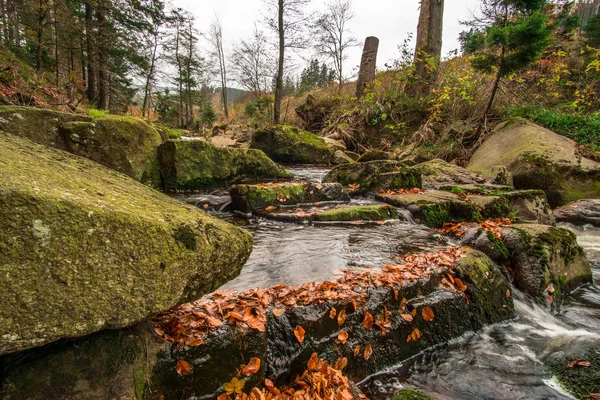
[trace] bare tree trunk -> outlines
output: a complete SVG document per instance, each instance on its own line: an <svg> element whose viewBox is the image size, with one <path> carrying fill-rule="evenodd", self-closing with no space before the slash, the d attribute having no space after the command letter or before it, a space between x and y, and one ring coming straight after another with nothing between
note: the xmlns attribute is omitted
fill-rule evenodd
<svg viewBox="0 0 600 400"><path fill-rule="evenodd" d="M38 22L37 27L36 38L37 42L36 57L36 68L37 72L41 72L42 58L42 45L44 22L45 17L44 6L44 0L39 0L38 16L37 21Z"/></svg>
<svg viewBox="0 0 600 400"><path fill-rule="evenodd" d="M90 104L96 104L97 92L96 77L97 75L95 61L95 54L93 20L93 7L91 3L92 0L87 0L85 6L85 18L86 40L87 66L87 97Z"/></svg>
<svg viewBox="0 0 600 400"><path fill-rule="evenodd" d="M356 97L358 98L362 97L367 86L375 78L377 54L379 43L379 39L375 37L367 37L365 41L360 67L359 75L357 80Z"/></svg>
<svg viewBox="0 0 600 400"><path fill-rule="evenodd" d="M421 96L429 93L434 84L436 83L438 75L438 67L441 56L442 44L443 22L444 0L422 0L418 27L414 60L415 68L415 82L412 91L413 96ZM433 59L434 68L431 68L432 64L430 59Z"/></svg>
<svg viewBox="0 0 600 400"><path fill-rule="evenodd" d="M105 0L101 0L97 10L97 17L99 30L98 34L99 38L98 55L99 66L98 70L99 74L99 85L98 108L102 110L109 110L110 92L109 71L108 60L109 62L106 22L106 12L107 12Z"/></svg>
<svg viewBox="0 0 600 400"><path fill-rule="evenodd" d="M57 22L58 16L58 8L56 0L52 1L52 16L54 43L55 67L55 72L56 86L58 87L60 84L60 68L59 55L58 20Z"/></svg>
<svg viewBox="0 0 600 400"><path fill-rule="evenodd" d="M285 54L285 36L283 12L284 10L284 0L278 0L278 22L279 44L279 50L278 69L276 79L274 109L274 123L279 125L281 114L281 106L283 91L284 58Z"/></svg>
<svg viewBox="0 0 600 400"><path fill-rule="evenodd" d="M146 80L145 86L143 103L142 112L142 117L146 118L146 113L148 105L148 100L151 94L151 82L154 76L154 73L156 61L156 57L158 48L159 40L158 41L159 32L158 27L154 33L154 43L152 56L150 68L147 75Z"/></svg>

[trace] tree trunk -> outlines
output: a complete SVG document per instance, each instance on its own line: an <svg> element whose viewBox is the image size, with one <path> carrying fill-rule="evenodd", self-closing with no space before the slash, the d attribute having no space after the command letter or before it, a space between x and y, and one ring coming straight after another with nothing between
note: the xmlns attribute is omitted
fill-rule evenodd
<svg viewBox="0 0 600 400"><path fill-rule="evenodd" d="M45 13L43 9L44 5L44 0L39 0L38 16L37 20L38 24L37 25L37 34L36 41L37 39L36 60L36 69L38 73L41 72L42 60L42 49L43 29L44 25Z"/></svg>
<svg viewBox="0 0 600 400"><path fill-rule="evenodd" d="M95 60L95 55L93 20L93 7L91 3L92 0L87 0L85 6L85 18L86 40L87 66L87 96L89 104L95 104L97 97L97 91L96 78L97 76Z"/></svg>
<svg viewBox="0 0 600 400"><path fill-rule="evenodd" d="M283 12L284 10L284 0L278 0L278 21L279 43L279 50L278 69L276 79L274 109L274 123L279 125L281 114L281 106L283 91L284 58L285 54L285 36Z"/></svg>
<svg viewBox="0 0 600 400"><path fill-rule="evenodd" d="M484 126L487 120L487 117L492 107L499 85L501 78L501 69L499 69L497 73L492 91L490 98L483 115L481 118L474 136L474 141L478 140L482 132ZM504 55L504 48L502 52Z"/></svg>
<svg viewBox="0 0 600 400"><path fill-rule="evenodd" d="M6 3L4 2L7 0L0 0L0 11L2 14L2 36L3 42L7 47L8 43L8 31L9 31L7 15L8 11L6 7Z"/></svg>
<svg viewBox="0 0 600 400"><path fill-rule="evenodd" d="M225 117L227 118L229 117L228 110L227 87L226 66L225 62L225 58L223 50L222 42L219 47L220 48L219 52L221 73L222 91L223 108Z"/></svg>
<svg viewBox="0 0 600 400"><path fill-rule="evenodd" d="M158 44L159 40L158 39L159 31L158 26L154 34L154 44L151 62L150 68L147 75L146 80L143 103L142 112L142 117L145 118L147 110L149 97L151 96L151 82L154 76L154 72L156 60L156 56L158 48Z"/></svg>
<svg viewBox="0 0 600 400"><path fill-rule="evenodd" d="M357 81L356 96L358 98L362 97L367 86L375 78L377 54L379 43L379 39L375 37L367 37L365 41L360 67L358 79Z"/></svg>
<svg viewBox="0 0 600 400"><path fill-rule="evenodd" d="M417 35L414 62L415 67L414 84L412 91L413 96L417 97L429 94L438 77L438 67L441 56L442 44L444 2L445 0L422 0L419 21L417 31Z"/></svg>
<svg viewBox="0 0 600 400"><path fill-rule="evenodd" d="M107 35L108 31L106 27L106 12L107 12L105 0L100 1L97 11L99 45L98 48L98 58L99 66L98 70L99 74L99 85L98 108L102 110L108 110L109 108L110 91L109 76L109 68L108 63L109 59L108 52L108 39Z"/></svg>

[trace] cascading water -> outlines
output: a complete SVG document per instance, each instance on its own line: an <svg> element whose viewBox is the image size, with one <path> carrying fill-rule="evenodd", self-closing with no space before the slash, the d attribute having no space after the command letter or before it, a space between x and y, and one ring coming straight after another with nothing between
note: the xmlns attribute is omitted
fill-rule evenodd
<svg viewBox="0 0 600 400"><path fill-rule="evenodd" d="M526 295L514 290L517 318L511 321L486 327L482 331L463 336L404 361L396 367L369 377L358 385L372 399L387 399L404 387L417 388L437 399L571 399L556 382L544 361L557 352L569 353L588 348L600 348L600 288L589 285L576 291L566 298L559 313L553 313L535 303ZM379 224L294 224L255 218L250 220L227 213L228 194L222 190L210 193L178 196L179 199L198 206L220 217L242 225L253 233L255 242L253 253L239 276L225 285L224 289L243 290L256 287L269 287L280 283L297 285L312 281L330 280L336 277L337 271L350 268L378 267L397 262L400 255L422 251L434 251L453 245L452 241L421 225L415 224L408 210L399 210L400 220ZM596 285L600 284L600 229L563 225L576 233L592 264ZM289 169L298 181L321 182L328 169L303 166ZM373 204L373 199L353 200L354 204Z"/></svg>

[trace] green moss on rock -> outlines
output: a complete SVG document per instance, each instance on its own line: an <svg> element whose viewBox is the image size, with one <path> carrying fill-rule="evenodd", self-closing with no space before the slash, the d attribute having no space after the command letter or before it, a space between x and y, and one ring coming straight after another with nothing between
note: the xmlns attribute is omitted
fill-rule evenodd
<svg viewBox="0 0 600 400"><path fill-rule="evenodd" d="M243 179L266 179L291 178L291 174L283 167L275 163L259 150L254 150L227 148L219 148L207 142L199 140L169 140L159 147L159 156L161 164L161 174L165 190L195 190L225 185L237 182Z"/></svg>
<svg viewBox="0 0 600 400"><path fill-rule="evenodd" d="M600 392L600 350L596 347L580 353L567 356L563 353L557 353L550 356L545 362L550 368L556 378L563 387L572 395L577 399L585 400L590 399L590 394ZM579 366L569 367L569 363L577 360L586 361L590 362L590 367L585 367Z"/></svg>
<svg viewBox="0 0 600 400"><path fill-rule="evenodd" d="M323 182L336 182L346 186L352 184L356 184L360 185L357 190L353 191L354 194L362 194L371 191L378 191L382 189L387 189L394 190L421 187L421 175L416 169L407 166L399 162L386 160L382 161L374 161L350 164L337 166L333 169L324 177Z"/></svg>
<svg viewBox="0 0 600 400"><path fill-rule="evenodd" d="M368 162L372 161L389 160L391 159L391 155L388 153L380 150L374 149L368 151L360 156L357 160L357 162Z"/></svg>
<svg viewBox="0 0 600 400"><path fill-rule="evenodd" d="M394 207L387 205L377 205L375 206L365 206L351 207L353 206L335 208L315 215L314 220L323 222L348 221L376 221L398 219L398 215L397 211Z"/></svg>
<svg viewBox="0 0 600 400"><path fill-rule="evenodd" d="M0 284L3 289L0 294L0 354L23 350L63 338L82 336L103 329L119 328L130 325L179 302L197 298L237 275L250 253L252 242L250 234L225 222L209 216L194 207L184 205L121 174L85 159L57 150L52 150L16 136L0 133L0 172L4 177L0 182Z"/></svg>
<svg viewBox="0 0 600 400"><path fill-rule="evenodd" d="M335 160L335 153L336 149L327 144L324 139L316 135L291 126L281 125L274 127L265 128L254 133L252 140L250 144L250 148L262 150L272 159L278 162L287 163L312 164L332 164Z"/></svg>
<svg viewBox="0 0 600 400"><path fill-rule="evenodd" d="M392 400L432 400L434 399L426 395L419 391L415 390L408 389L404 389L399 392L395 394L392 396Z"/></svg>

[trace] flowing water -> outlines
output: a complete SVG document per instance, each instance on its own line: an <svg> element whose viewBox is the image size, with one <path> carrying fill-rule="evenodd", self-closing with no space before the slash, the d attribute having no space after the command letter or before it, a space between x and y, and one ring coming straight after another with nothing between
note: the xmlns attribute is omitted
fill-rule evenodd
<svg viewBox="0 0 600 400"><path fill-rule="evenodd" d="M481 332L467 334L448 343L428 350L392 368L365 379L359 386L372 399L387 399L404 387L417 388L437 399L571 399L553 379L543 360L557 351L566 352L600 346L600 229L564 225L576 233L592 262L596 286L583 287L576 291L566 300L558 314L540 307L525 295L515 290L516 319L484 328ZM225 190L210 193L177 196L182 200L208 210L215 215L241 225L254 234L254 250L239 277L227 283L225 289L243 290L255 287L267 287L281 283L292 285L334 279L339 270L350 268L379 267L396 262L401 255L413 252L438 250L452 244L433 230L410 222L393 221L383 224L332 224L304 225L265 220L240 218L228 212L228 196ZM290 168L297 181L321 182L328 169L309 167ZM373 200L364 199L368 204Z"/></svg>

